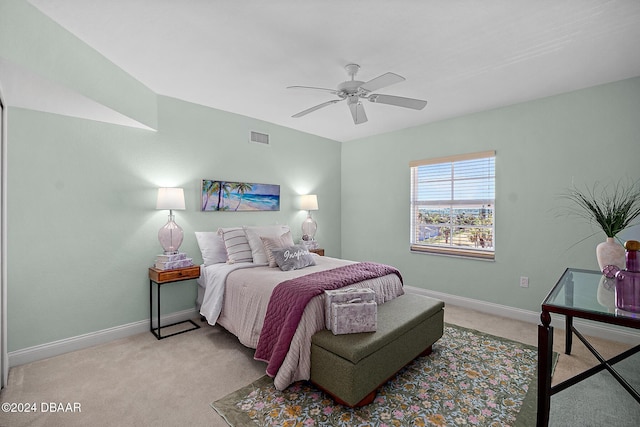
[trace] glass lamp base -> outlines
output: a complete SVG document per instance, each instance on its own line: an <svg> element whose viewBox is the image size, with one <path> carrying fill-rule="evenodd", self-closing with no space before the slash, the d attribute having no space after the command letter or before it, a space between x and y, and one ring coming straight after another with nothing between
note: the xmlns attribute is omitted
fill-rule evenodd
<svg viewBox="0 0 640 427"><path fill-rule="evenodd" d="M313 240L317 230L317 224L312 218L310 214L302 224L303 240Z"/></svg>
<svg viewBox="0 0 640 427"><path fill-rule="evenodd" d="M183 231L181 227L174 222L174 216L169 214L169 221L158 231L158 238L161 245L164 250L164 255L177 254L183 239Z"/></svg>

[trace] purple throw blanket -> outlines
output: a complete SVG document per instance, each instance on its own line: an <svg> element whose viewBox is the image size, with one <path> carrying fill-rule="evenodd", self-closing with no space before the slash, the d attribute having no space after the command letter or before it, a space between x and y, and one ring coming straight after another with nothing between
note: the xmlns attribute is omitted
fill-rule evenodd
<svg viewBox="0 0 640 427"><path fill-rule="evenodd" d="M366 280L391 274L396 274L402 282L402 277L399 271L393 267L381 264L368 262L363 262L314 273L282 282L275 287L270 299L255 354L254 358L268 363L266 373L273 378L277 373L284 360L305 308L309 301L314 297L321 294L326 290L331 290L343 287Z"/></svg>

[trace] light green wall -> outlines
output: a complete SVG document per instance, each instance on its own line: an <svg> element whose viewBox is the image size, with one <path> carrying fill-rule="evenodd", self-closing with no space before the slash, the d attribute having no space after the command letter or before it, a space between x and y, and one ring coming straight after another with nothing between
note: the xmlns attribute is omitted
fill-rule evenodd
<svg viewBox="0 0 640 427"><path fill-rule="evenodd" d="M340 256L340 145L336 142L244 117L168 98L159 97L159 132L153 132L9 107L8 123L8 348L12 351L146 319L149 315L147 269L161 249L157 240L158 229L166 222L167 212L154 210L158 186L182 186L185 190L187 210L176 212L176 222L184 228L185 240L182 247L198 263L202 262L193 231L215 231L218 227L234 225L290 224L295 238L301 238L300 225L307 214L296 207L297 195L308 192L318 193L320 207L315 216L319 226L317 237L329 254ZM281 184L281 210L277 212L199 212L200 181L204 178ZM163 314L195 307L196 287L193 283L163 287ZM270 133L271 145L267 147L247 142L251 129Z"/></svg>
<svg viewBox="0 0 640 427"><path fill-rule="evenodd" d="M558 196L574 183L579 186L590 185L597 181L614 183L621 178L640 179L640 77L588 89L345 143L342 148L342 254L345 259L372 260L392 264L402 271L406 284L445 293L524 309L538 311L543 298L566 267L598 269L595 257L595 245L606 237L601 232L578 244L595 230L576 219L559 216L559 206L567 204ZM410 185L408 161L496 149L496 260L491 262L413 253L409 252L409 201ZM524 289L519 287L519 276L529 276L531 287Z"/></svg>

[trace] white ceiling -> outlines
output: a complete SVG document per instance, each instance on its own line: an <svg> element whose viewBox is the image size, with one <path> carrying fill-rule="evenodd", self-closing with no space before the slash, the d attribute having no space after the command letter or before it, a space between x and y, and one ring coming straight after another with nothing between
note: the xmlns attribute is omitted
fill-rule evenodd
<svg viewBox="0 0 640 427"><path fill-rule="evenodd" d="M640 75L640 1L636 0L323 0L120 0L29 0L36 7L157 93L255 118L340 141L346 141ZM336 97L328 93L286 89L290 84L334 88L348 77L343 67L350 62L362 66L357 79L366 81L390 71L404 76L407 80L376 92L423 99L430 103L421 111L365 102L369 122L355 126L345 102L332 105L295 120L292 114Z"/></svg>

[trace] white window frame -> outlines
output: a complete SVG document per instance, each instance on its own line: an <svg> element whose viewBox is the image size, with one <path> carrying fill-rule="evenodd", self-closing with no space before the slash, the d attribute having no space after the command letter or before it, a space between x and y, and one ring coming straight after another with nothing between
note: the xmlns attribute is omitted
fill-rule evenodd
<svg viewBox="0 0 640 427"><path fill-rule="evenodd" d="M491 260L495 260L495 226L496 222L495 211L495 151L473 153L413 161L409 163L411 173L410 226L410 248L412 252L455 256ZM490 225L477 225L465 228L484 229L488 231L473 240L467 236L472 245L455 244L453 236L445 243L429 243L419 239L425 233L420 228L419 219L419 209L426 206L448 210L449 214L448 221L441 224L434 224L428 228L437 230L448 229L450 235L456 227L454 217L455 208L468 207L472 209L486 208L490 213L493 220ZM421 166L451 167L451 177L437 180L445 188L451 186L447 190L450 196L440 200L431 197L435 192L424 193L428 185L435 186L436 181L420 177L419 170ZM482 177L464 178L455 174L456 166L468 165L470 160L487 160L486 175ZM476 198L464 198L455 195L456 183L458 189L462 189L466 182L482 182L485 189L482 195L475 194ZM418 200L420 193L423 200Z"/></svg>

